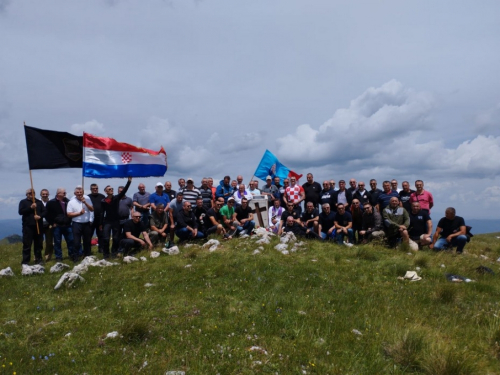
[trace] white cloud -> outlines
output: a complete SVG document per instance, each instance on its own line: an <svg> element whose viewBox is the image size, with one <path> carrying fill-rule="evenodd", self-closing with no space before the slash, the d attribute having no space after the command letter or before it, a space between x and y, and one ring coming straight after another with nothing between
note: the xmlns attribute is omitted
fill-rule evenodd
<svg viewBox="0 0 500 375"><path fill-rule="evenodd" d="M71 126L71 132L76 135L83 134L83 132L89 133L91 134L100 136L105 135L106 130L105 129L103 124L94 119L81 124L76 123L72 125Z"/></svg>
<svg viewBox="0 0 500 375"><path fill-rule="evenodd" d="M294 162L304 165L329 163L333 160L340 162L347 162L353 160L370 158L376 153L390 144L392 140L405 136L411 133L430 129L428 119L434 106L435 101L430 93L404 88L402 84L394 79L377 88L369 88L362 95L351 101L349 107L338 109L333 116L316 130L307 124L299 126L294 134L290 134L278 139L278 153L286 161Z"/></svg>

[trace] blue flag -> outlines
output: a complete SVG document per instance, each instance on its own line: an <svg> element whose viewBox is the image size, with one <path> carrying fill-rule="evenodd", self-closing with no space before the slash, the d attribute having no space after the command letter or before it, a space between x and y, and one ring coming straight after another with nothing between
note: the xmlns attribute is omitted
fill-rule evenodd
<svg viewBox="0 0 500 375"><path fill-rule="evenodd" d="M288 177L290 172L290 169L280 163L276 156L270 152L271 151L266 150L254 174L257 177L264 181L265 181L267 176L269 175L274 179L275 176L279 177L281 181L282 180Z"/></svg>

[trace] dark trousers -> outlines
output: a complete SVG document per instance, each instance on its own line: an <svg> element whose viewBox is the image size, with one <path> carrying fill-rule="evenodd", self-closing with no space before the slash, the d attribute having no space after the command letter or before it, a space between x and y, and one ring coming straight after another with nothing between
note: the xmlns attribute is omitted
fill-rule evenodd
<svg viewBox="0 0 500 375"><path fill-rule="evenodd" d="M112 239L113 241L111 250L112 254L116 254L118 252L118 248L120 240L121 233L120 228L120 224L119 220L109 222L105 222L103 225L103 254L104 258L109 257L110 251L110 245L111 233L112 235Z"/></svg>
<svg viewBox="0 0 500 375"><path fill-rule="evenodd" d="M34 249L35 261L38 262L42 260L43 236L43 227L40 225L39 229L41 233L37 233L37 229L36 225L32 226L26 225L23 228L23 239L22 260L22 264L29 264L31 257L31 247L33 243Z"/></svg>
<svg viewBox="0 0 500 375"><path fill-rule="evenodd" d="M93 235L95 231L98 241L98 248L100 253L101 253L104 251L102 250L103 246L103 232L100 228L101 224L100 220L96 220L92 223L91 224L91 238Z"/></svg>
<svg viewBox="0 0 500 375"><path fill-rule="evenodd" d="M140 243L131 239L125 238L127 239L124 239L120 240L119 245L120 252L122 251L124 256L128 255L132 255L140 251L141 247Z"/></svg>
<svg viewBox="0 0 500 375"><path fill-rule="evenodd" d="M47 224L43 226L43 232L45 239L45 255L48 259L49 258L51 257L54 251L54 245L52 229L48 224Z"/></svg>
<svg viewBox="0 0 500 375"><path fill-rule="evenodd" d="M91 226L90 222L82 223L76 222L72 222L72 226L74 241L74 247L76 256L87 256L91 255L91 245L92 233ZM83 252L82 249L82 239L83 241Z"/></svg>

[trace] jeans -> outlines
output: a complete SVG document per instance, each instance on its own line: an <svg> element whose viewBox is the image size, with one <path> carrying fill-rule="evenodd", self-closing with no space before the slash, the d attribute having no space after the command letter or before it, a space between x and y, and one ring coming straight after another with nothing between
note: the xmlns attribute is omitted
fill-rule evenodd
<svg viewBox="0 0 500 375"><path fill-rule="evenodd" d="M181 241L186 241L192 239L193 239L192 233L194 233L192 231L187 228L182 228L175 231L175 233ZM198 231L196 237L197 238L204 238L204 236L203 232Z"/></svg>
<svg viewBox="0 0 500 375"><path fill-rule="evenodd" d="M75 255L74 246L74 241L73 234L71 226L60 226L58 225L53 228L54 248L54 252L57 260L62 260L63 257L61 244L62 242L63 235L67 245L69 258L71 258Z"/></svg>
<svg viewBox="0 0 500 375"><path fill-rule="evenodd" d="M342 245L344 241L344 238L346 234L342 232L337 232L335 237L338 244ZM346 230L348 231L347 235L350 243L353 243L354 235L353 230L351 229Z"/></svg>
<svg viewBox="0 0 500 375"><path fill-rule="evenodd" d="M438 251L452 247L457 247L457 253L462 253L463 250L467 242L467 236L463 235L460 235L456 237L453 237L451 243L447 243L449 242L445 238L441 238L437 240L434 246L434 251Z"/></svg>
<svg viewBox="0 0 500 375"><path fill-rule="evenodd" d="M248 235L249 234L250 234L255 227L255 222L251 220L249 220L242 225L244 226L237 226L237 231L238 233L244 230L246 230Z"/></svg>
<svg viewBox="0 0 500 375"><path fill-rule="evenodd" d="M132 255L140 251L141 247L140 243L133 240L133 239L126 238L119 241L119 249L118 251L123 253L123 255Z"/></svg>
<svg viewBox="0 0 500 375"><path fill-rule="evenodd" d="M324 232L320 232L322 233L320 234L323 239L327 239L327 236L329 240L335 240L336 236L336 230L335 228L329 236L328 234Z"/></svg>

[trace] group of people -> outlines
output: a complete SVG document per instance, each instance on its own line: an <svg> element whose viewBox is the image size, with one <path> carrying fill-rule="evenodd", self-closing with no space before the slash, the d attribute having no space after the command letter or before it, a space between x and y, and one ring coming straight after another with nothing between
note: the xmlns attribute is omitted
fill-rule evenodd
<svg viewBox="0 0 500 375"><path fill-rule="evenodd" d="M400 190L396 180L382 182L383 190L378 189L376 179L369 180L371 190L367 190L364 182L351 179L347 189L345 180L340 180L337 189L334 180L324 181L322 187L309 172L306 181L301 187L294 176L282 180L278 177L267 176L265 185L260 188L255 180L245 186L242 175L233 180L227 175L215 187L212 178L202 178L200 187L195 187L193 178L178 180L179 188L175 192L170 181L156 183L154 193L147 192L144 184L140 183L132 198L126 196L132 181L131 176L125 185L118 187L118 195L110 185L104 188L105 195L100 193L97 183L90 186L91 194L85 195L82 186L75 187L73 198L67 199L65 188L57 188L56 198L51 199L47 189L41 189L39 201L31 188L26 191L26 198L19 203L19 213L22 217L23 231L23 264L30 263L33 244L36 264L49 261L54 254L57 261L63 260L61 243L64 236L67 245L69 258L76 262L82 257L90 255L93 235L97 236L98 249L104 258L132 254L143 248L151 249L156 245L173 246L176 235L180 243L217 234L228 240L236 236L251 235L255 226L254 213L248 202L256 197L268 199L268 230L280 235L291 232L298 236L322 240L331 240L346 246L384 238L389 244L408 243L415 250L426 245L436 250L454 246L460 254L468 240L464 219L456 215L454 208L448 208L432 236L433 225L429 213L434 204L432 194L424 189L424 183L420 179L415 182L415 190L411 190L408 182L404 181ZM41 256L45 236L45 255Z"/></svg>

